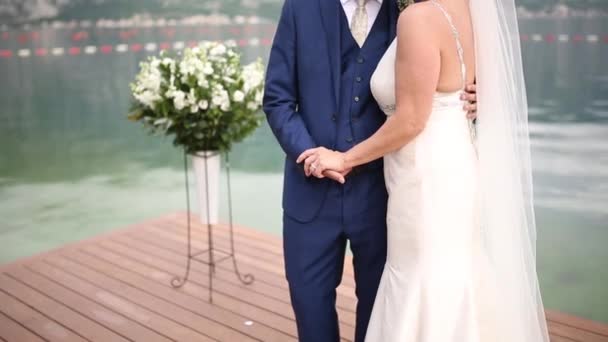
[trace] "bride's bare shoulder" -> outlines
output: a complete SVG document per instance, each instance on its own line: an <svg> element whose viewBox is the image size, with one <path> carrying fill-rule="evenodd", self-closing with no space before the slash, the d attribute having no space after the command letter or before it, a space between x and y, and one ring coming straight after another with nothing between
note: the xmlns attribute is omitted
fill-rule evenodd
<svg viewBox="0 0 608 342"><path fill-rule="evenodd" d="M423 33L426 35L430 31L425 29L433 28L436 20L436 10L430 0L409 5L400 15L398 21L398 34L404 34L415 30L418 34Z"/></svg>
<svg viewBox="0 0 608 342"><path fill-rule="evenodd" d="M423 35L426 39L431 38L432 32L434 32L436 27L437 15L435 5L430 2L432 1L425 1L410 5L399 15L397 32L398 36L419 35Z"/></svg>

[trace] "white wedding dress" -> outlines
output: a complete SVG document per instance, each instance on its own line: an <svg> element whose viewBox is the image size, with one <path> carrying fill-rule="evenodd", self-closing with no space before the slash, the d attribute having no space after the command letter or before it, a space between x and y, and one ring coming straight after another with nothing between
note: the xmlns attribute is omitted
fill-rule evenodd
<svg viewBox="0 0 608 342"><path fill-rule="evenodd" d="M481 248L481 232L478 217L478 164L472 126L466 116L460 96L461 90L453 93L436 93L433 102L433 109L425 129L415 140L384 158L385 180L389 195L387 219L388 233L388 256L366 337L366 342L480 342L513 341L497 335L490 312L494 295L487 259ZM386 115L392 115L395 109L394 70L397 43L395 39L376 69L371 81L373 95ZM462 70L463 86L466 72L461 44L455 27L449 15L439 4L435 3L445 15L453 30Z"/></svg>

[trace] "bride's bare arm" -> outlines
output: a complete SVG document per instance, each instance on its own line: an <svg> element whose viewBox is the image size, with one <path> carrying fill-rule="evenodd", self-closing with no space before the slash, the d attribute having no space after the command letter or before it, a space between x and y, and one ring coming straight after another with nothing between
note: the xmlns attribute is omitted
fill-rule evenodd
<svg viewBox="0 0 608 342"><path fill-rule="evenodd" d="M441 61L439 35L435 32L437 28L433 15L435 9L426 3L420 3L409 7L401 14L398 22L397 47L395 67L395 81L396 111L374 135L354 147L346 153L335 152L324 148L317 148L306 151L298 158L298 162L304 162L307 175L313 174L318 177L322 177L323 171L328 169L338 171L348 170L360 165L368 163L404 146L415 138L424 128L432 109L433 96L436 90L439 78Z"/></svg>
<svg viewBox="0 0 608 342"><path fill-rule="evenodd" d="M368 139L349 150L344 156L344 168L352 168L370 162L404 146L415 138L424 129L432 108L433 96L437 87L441 65L438 35L434 33L433 20L427 4L418 4L411 7L401 14L398 24L398 41L395 66L395 81L396 111L375 134Z"/></svg>

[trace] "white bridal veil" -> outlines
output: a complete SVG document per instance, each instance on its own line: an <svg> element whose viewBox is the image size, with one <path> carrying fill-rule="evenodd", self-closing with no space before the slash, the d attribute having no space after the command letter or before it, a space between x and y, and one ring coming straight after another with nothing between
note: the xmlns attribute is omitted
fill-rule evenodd
<svg viewBox="0 0 608 342"><path fill-rule="evenodd" d="M499 325L503 327L513 342L545 342L549 341L536 270L536 230L533 203L533 195L527 103L522 63L519 31L514 0L469 0L475 37L477 63L478 109L477 139L480 167L482 227L485 245L490 256L491 266L496 275L499 292L499 301L492 312L497 315Z"/></svg>

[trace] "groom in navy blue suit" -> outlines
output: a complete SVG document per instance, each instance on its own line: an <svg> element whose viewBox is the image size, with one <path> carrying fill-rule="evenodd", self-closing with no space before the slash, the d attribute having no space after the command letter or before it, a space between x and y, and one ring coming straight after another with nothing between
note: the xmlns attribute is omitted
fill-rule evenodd
<svg viewBox="0 0 608 342"><path fill-rule="evenodd" d="M354 39L345 13L339 0L286 0L283 9L270 55L264 101L264 110L271 128L286 154L283 197L284 245L286 272L298 328L299 340L303 342L332 342L340 340L336 307L336 288L341 282L346 245L349 240L352 252L358 302L355 342L363 342L386 258L386 212L387 196L383 175L382 161L378 160L350 172L347 182L343 185L330 179L307 178L301 165L296 164L297 157L307 149L322 146L343 152L369 137L384 123L385 117L370 92L370 78L383 55L395 37L398 8L395 0L384 0L364 43L361 48Z"/></svg>
<svg viewBox="0 0 608 342"><path fill-rule="evenodd" d="M383 174L382 160L377 160L353 170L348 175L348 181L343 185L328 178L306 177L303 167L295 162L298 156L307 149L321 146L345 152L378 130L385 121L385 117L370 92L370 78L383 55L395 37L398 13L397 0L367 0L379 2L378 14L361 46L355 41L342 3L356 0L286 0L283 9L270 55L264 101L264 108L270 127L286 154L283 197L284 245L286 271L300 342L334 342L340 340L336 307L336 289L341 281L346 246L348 240L352 252L358 302L355 341L363 342L386 259L386 214L387 196Z"/></svg>

